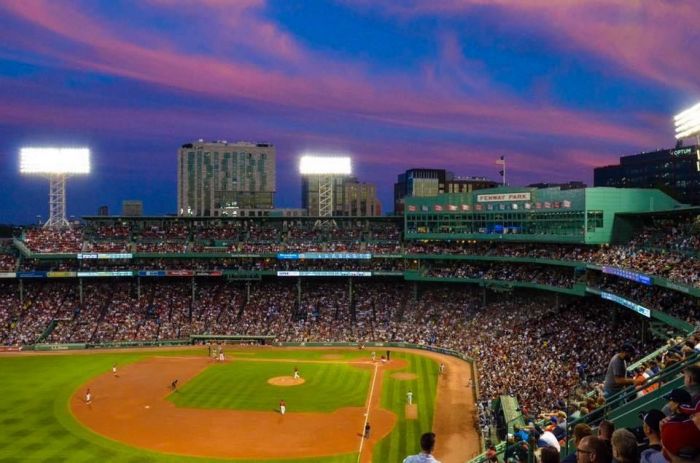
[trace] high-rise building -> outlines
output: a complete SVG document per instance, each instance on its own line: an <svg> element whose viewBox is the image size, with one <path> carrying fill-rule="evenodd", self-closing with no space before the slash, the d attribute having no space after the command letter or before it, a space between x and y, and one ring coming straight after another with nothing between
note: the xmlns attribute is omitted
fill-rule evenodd
<svg viewBox="0 0 700 463"><path fill-rule="evenodd" d="M445 193L468 193L475 190L498 187L498 183L482 177L455 177L452 172L441 169L433 169L420 168L416 169L410 169L398 175L397 181L394 185L394 214L403 214L405 197L433 197Z"/></svg>
<svg viewBox="0 0 700 463"><path fill-rule="evenodd" d="M101 205L103 206L99 206L97 214L99 216L109 216L109 209L107 205Z"/></svg>
<svg viewBox="0 0 700 463"><path fill-rule="evenodd" d="M143 202L139 200L123 200L122 203L122 216L129 217L139 217L143 216Z"/></svg>
<svg viewBox="0 0 700 463"><path fill-rule="evenodd" d="M336 174L333 178L333 199L332 216L354 216L365 217L381 215L381 204L376 195L376 185L369 183L359 182L356 177ZM318 216L321 181L323 181L322 177L316 176L302 176L302 208L308 211L309 216Z"/></svg>
<svg viewBox="0 0 700 463"><path fill-rule="evenodd" d="M272 209L274 204L276 165L276 150L273 144L241 142L231 143L225 141L207 142L199 141L182 145L178 152L178 215L207 216L225 216L244 215L239 212L251 209Z"/></svg>
<svg viewBox="0 0 700 463"><path fill-rule="evenodd" d="M650 188L656 188L660 189L680 202L700 205L700 145L693 146L678 146L672 149L665 149L620 157L620 164L594 168L594 187Z"/></svg>

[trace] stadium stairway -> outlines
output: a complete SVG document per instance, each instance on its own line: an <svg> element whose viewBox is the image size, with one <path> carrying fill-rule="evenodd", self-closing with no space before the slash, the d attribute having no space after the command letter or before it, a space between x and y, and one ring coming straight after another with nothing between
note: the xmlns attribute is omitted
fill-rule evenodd
<svg viewBox="0 0 700 463"><path fill-rule="evenodd" d="M35 343L37 344L42 343L46 341L58 324L58 320L54 319L52 319L48 324L47 326L40 336L36 339Z"/></svg>

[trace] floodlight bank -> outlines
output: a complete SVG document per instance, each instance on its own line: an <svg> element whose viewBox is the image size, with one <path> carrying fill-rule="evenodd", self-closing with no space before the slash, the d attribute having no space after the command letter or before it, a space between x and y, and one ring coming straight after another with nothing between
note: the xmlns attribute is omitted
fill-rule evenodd
<svg viewBox="0 0 700 463"><path fill-rule="evenodd" d="M352 173L351 162L351 157L314 156L306 155L301 157L300 161L299 170L302 175L348 175Z"/></svg>
<svg viewBox="0 0 700 463"><path fill-rule="evenodd" d="M45 148L22 148L20 152L20 172L24 174L90 174L90 150L87 148L57 148L47 147Z"/></svg>
<svg viewBox="0 0 700 463"><path fill-rule="evenodd" d="M700 102L694 106L680 113L674 117L674 122L676 135L676 139L680 139L695 135L700 134Z"/></svg>

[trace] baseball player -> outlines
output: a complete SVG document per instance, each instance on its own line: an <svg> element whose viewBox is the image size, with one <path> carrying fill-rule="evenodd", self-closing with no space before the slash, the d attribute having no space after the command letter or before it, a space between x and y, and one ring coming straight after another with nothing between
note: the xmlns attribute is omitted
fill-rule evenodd
<svg viewBox="0 0 700 463"><path fill-rule="evenodd" d="M377 352L373 351L371 353L371 360L372 362L376 361L376 353Z"/></svg>
<svg viewBox="0 0 700 463"><path fill-rule="evenodd" d="M219 352L219 356L218 360L221 362L224 362L225 359L223 350L220 350Z"/></svg>
<svg viewBox="0 0 700 463"><path fill-rule="evenodd" d="M300 375L297 367L295 365L294 370L293 378L296 379L300 379Z"/></svg>
<svg viewBox="0 0 700 463"><path fill-rule="evenodd" d="M117 372L117 366L115 362L112 367L112 372L114 377L118 377Z"/></svg>
<svg viewBox="0 0 700 463"><path fill-rule="evenodd" d="M445 371L445 367L446 368L444 363L440 363L439 372L440 375L443 375Z"/></svg>
<svg viewBox="0 0 700 463"><path fill-rule="evenodd" d="M286 403L284 400L280 400L279 407L281 415L285 415L286 411Z"/></svg>
<svg viewBox="0 0 700 463"><path fill-rule="evenodd" d="M406 395L408 405L412 405L413 394L411 390L409 389Z"/></svg>
<svg viewBox="0 0 700 463"><path fill-rule="evenodd" d="M176 379L172 381L170 386L172 391L177 391L177 387L178 379Z"/></svg>
<svg viewBox="0 0 700 463"><path fill-rule="evenodd" d="M371 428L369 422L367 422L364 429L364 437L365 439L369 439L370 437L370 432Z"/></svg>
<svg viewBox="0 0 700 463"><path fill-rule="evenodd" d="M91 390L88 388L85 395L85 403L90 406L92 397L91 393Z"/></svg>

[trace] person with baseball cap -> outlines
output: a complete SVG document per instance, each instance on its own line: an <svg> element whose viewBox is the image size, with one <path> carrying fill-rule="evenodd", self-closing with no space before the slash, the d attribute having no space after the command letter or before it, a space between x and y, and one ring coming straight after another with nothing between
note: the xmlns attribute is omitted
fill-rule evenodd
<svg viewBox="0 0 700 463"><path fill-rule="evenodd" d="M643 425L642 427L644 434L649 441L648 448L642 451L640 457L640 463L667 463L662 453L660 426L661 421L666 417L663 412L657 409L653 409L646 412L641 412L640 415Z"/></svg>
<svg viewBox="0 0 700 463"><path fill-rule="evenodd" d="M694 406L684 405L679 406L676 415L661 422L661 441L663 449L663 454L667 461L671 463L695 463L700 462L700 429L694 420L700 413L700 402Z"/></svg>
<svg viewBox="0 0 700 463"><path fill-rule="evenodd" d="M692 399L689 393L685 389L681 388L677 388L673 390L668 394L663 397L669 402L663 407L663 412L668 416L673 416L677 414L681 405L686 406L692 406Z"/></svg>
<svg viewBox="0 0 700 463"><path fill-rule="evenodd" d="M623 390L625 386L634 384L634 379L627 376L627 360L631 359L635 352L634 346L630 343L626 342L621 347L615 355L610 360L606 374L604 384L604 394L606 399Z"/></svg>

